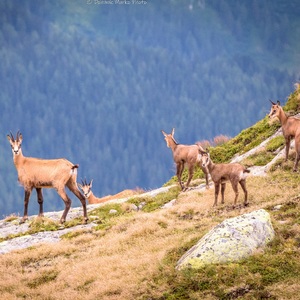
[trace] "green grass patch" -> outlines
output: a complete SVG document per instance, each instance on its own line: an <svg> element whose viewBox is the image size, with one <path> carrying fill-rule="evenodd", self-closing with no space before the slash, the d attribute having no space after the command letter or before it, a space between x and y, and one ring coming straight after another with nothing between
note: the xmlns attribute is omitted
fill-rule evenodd
<svg viewBox="0 0 300 300"><path fill-rule="evenodd" d="M298 85L298 87L292 94L291 93L284 107L284 110L291 113L291 114L295 114L300 112L300 89Z"/></svg>
<svg viewBox="0 0 300 300"><path fill-rule="evenodd" d="M273 153L265 151L259 151L261 152L253 153L255 154L249 156L242 161L242 164L249 167L252 166L263 166L269 163L273 159L275 155Z"/></svg>
<svg viewBox="0 0 300 300"><path fill-rule="evenodd" d="M28 287L33 289L37 288L42 285L50 282L55 280L57 278L58 274L58 272L54 270L48 270L50 271L46 271L42 272L42 274L36 277L36 278L29 282L27 284Z"/></svg>
<svg viewBox="0 0 300 300"><path fill-rule="evenodd" d="M172 187L174 188L170 188L168 192L161 193L154 197L148 197L150 196L144 197L137 197L129 200L128 202L131 203L135 204L137 206L144 202L145 205L143 206L142 210L145 212L151 212L160 208L160 207L174 199L176 199L181 190L179 187Z"/></svg>
<svg viewBox="0 0 300 300"><path fill-rule="evenodd" d="M82 217L77 217L75 218L74 218L70 220L65 222L63 226L65 227L63 228L70 228L76 226L81 225L83 224L83 220Z"/></svg>
<svg viewBox="0 0 300 300"><path fill-rule="evenodd" d="M280 148L282 149L283 148L285 144L285 140L283 136L284 135L279 135L269 141L266 145L266 151L273 152Z"/></svg>
<svg viewBox="0 0 300 300"><path fill-rule="evenodd" d="M216 163L229 162L235 154L242 154L248 151L257 146L266 139L276 132L276 130L281 126L278 124L269 124L269 120L266 116L264 119L256 123L256 124L249 128L241 131L241 133L226 143L220 146L212 148L210 150L212 160Z"/></svg>
<svg viewBox="0 0 300 300"><path fill-rule="evenodd" d="M43 231L54 231L58 230L61 226L58 222L54 221L51 219L44 217L36 217L31 221L29 225L29 229L28 233L31 234Z"/></svg>
<svg viewBox="0 0 300 300"><path fill-rule="evenodd" d="M82 235L82 234L86 233L86 231L78 230L76 231L72 231L65 234L61 236L61 239L66 239L66 240L75 238Z"/></svg>
<svg viewBox="0 0 300 300"><path fill-rule="evenodd" d="M107 204L97 208L90 212L91 216L97 220L93 221L98 224L98 225L94 227L96 231L97 230L101 230L108 229L114 224L116 219L120 216L125 214L128 213L125 209L123 209L121 204L113 203L109 204Z"/></svg>
<svg viewBox="0 0 300 300"><path fill-rule="evenodd" d="M14 214L12 214L8 216L3 220L6 222L11 222L16 221L20 218L16 215Z"/></svg>

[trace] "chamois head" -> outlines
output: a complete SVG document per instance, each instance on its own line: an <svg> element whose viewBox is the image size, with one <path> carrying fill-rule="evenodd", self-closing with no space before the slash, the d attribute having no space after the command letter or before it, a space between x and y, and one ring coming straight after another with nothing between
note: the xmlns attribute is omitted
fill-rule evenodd
<svg viewBox="0 0 300 300"><path fill-rule="evenodd" d="M81 180L81 185L79 182L78 185L79 187L82 191L86 199L87 198L89 197L91 192L93 178L90 182L91 183L87 183L86 178L83 182L83 180Z"/></svg>
<svg viewBox="0 0 300 300"><path fill-rule="evenodd" d="M199 147L199 152L201 155L201 160L202 166L203 168L207 168L209 164L210 158L210 154L206 151L202 151Z"/></svg>
<svg viewBox="0 0 300 300"><path fill-rule="evenodd" d="M270 112L268 116L272 119L279 116L279 112L280 102L278 99L277 103L274 103L274 102L270 100L271 104L272 104Z"/></svg>
<svg viewBox="0 0 300 300"><path fill-rule="evenodd" d="M171 133L169 134L165 133L162 129L161 131L164 136L167 146L168 147L170 148L170 143L172 142L176 144L178 144L175 139L174 137L175 129L176 128L173 128Z"/></svg>
<svg viewBox="0 0 300 300"><path fill-rule="evenodd" d="M18 155L22 153L21 149L22 139L22 134L18 131L16 135L16 140L13 136L11 132L10 131L10 135L7 135L7 138L10 143L12 150L13 155Z"/></svg>

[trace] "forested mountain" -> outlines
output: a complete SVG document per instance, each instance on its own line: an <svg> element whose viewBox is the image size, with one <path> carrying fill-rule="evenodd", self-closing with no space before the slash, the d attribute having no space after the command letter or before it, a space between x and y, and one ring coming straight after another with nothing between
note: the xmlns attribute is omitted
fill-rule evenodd
<svg viewBox="0 0 300 300"><path fill-rule="evenodd" d="M23 189L19 186L10 148L5 136L10 132L22 131L24 155L45 158L65 157L71 161L80 164L78 178L94 179L93 186L94 194L98 196L115 193L123 189L138 187L148 189L160 186L174 174L171 150L167 149L160 130L171 131L172 127L176 127L175 136L179 142L189 144L218 135L234 136L241 130L250 126L263 117L269 109L268 98L284 101L293 89L293 84L299 80L300 44L300 8L297 0L254 0L250 1L230 0L182 0L143 0L139 1L127 0L42 0L1 0L0 5L0 111L0 152L1 156L0 173L1 181L0 215L23 212ZM45 210L63 209L63 203L55 192L45 191ZM30 213L37 213L36 196L34 191L30 204ZM72 195L73 206L79 204Z"/></svg>

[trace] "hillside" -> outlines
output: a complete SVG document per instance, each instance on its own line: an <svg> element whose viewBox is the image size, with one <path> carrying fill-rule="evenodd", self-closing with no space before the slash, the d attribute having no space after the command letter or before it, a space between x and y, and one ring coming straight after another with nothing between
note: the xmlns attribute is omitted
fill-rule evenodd
<svg viewBox="0 0 300 300"><path fill-rule="evenodd" d="M187 0L177 1L171 0L123 1L109 1L71 0L45 0L41 1L23 0L1 0L0 5L0 83L1 139L0 188L3 195L0 202L0 217L15 213L23 213L23 189L19 187L10 149L5 136L11 131L15 134L19 129L24 136L23 155L41 158L55 158L64 157L79 165L79 178L94 179L95 195L102 196L137 187L146 190L157 188L166 182L173 174L173 166L170 152L166 147L160 130L170 131L175 126L177 140L182 143L191 144L204 139L210 140L221 134L232 137L263 118L269 108L268 98L285 101L295 82L299 80L299 62L300 14L298 0L253 0L249 1L231 0ZM45 211L63 210L63 203L54 191L45 191ZM30 213L34 215L36 199L33 194L29 207Z"/></svg>
<svg viewBox="0 0 300 300"><path fill-rule="evenodd" d="M178 187L171 184L173 180L168 183L169 190L154 196L144 196L132 198L125 202L103 204L93 208L89 215L94 227L77 229L63 235L61 241L53 244L43 244L1 255L0 260L2 267L0 273L1 278L0 289L2 296L6 299L126 299L282 299L299 299L300 259L299 235L300 229L299 182L300 174L292 172L293 150L289 161L277 160L263 176L250 175L247 180L250 206L244 207L240 204L236 209L232 207L233 192L228 186L225 196L225 204L212 208L214 189L206 190L202 188L203 179L194 179L193 188L186 192L180 192ZM205 266L198 270L176 271L175 266L178 259L208 231L225 219L259 209L264 208L270 213L276 234L275 238L266 248L259 251L253 256L238 263ZM228 159L230 152L235 159L243 158L242 163L257 168L267 165L284 147L281 135L277 134L278 124L271 125L266 118L242 132L227 143L221 146L224 160ZM30 223L30 234L51 229L55 231L59 226L52 217L41 220L33 218ZM290 113L295 113L300 101L300 91L298 87L295 92L291 94L285 107ZM66 223L65 229L77 226L81 219L74 218ZM137 212L132 209L132 204L136 205L145 201L143 209ZM164 209L160 207L176 198L175 205ZM212 155L218 153L218 147L211 148ZM6 222L14 222L15 217L11 216ZM115 215L108 212L112 209L116 209Z"/></svg>

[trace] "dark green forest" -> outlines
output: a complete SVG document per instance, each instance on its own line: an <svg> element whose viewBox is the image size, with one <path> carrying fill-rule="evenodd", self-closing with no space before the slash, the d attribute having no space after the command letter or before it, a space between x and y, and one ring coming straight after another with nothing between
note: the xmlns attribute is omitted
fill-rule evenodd
<svg viewBox="0 0 300 300"><path fill-rule="evenodd" d="M223 135L232 137L264 117L269 109L268 99L285 101L299 79L300 47L300 8L298 0L243 0L163 0L120 1L116 0L21 0L1 0L0 5L0 112L0 187L2 194L0 198L0 217L12 213L23 214L23 188L17 183L17 173L13 163L11 150L5 135L21 130L23 137L23 155L42 158L56 158L63 157L80 165L77 178L93 179L93 192L98 196L116 193L124 189L137 187L147 190L162 186L174 173L171 150L167 148L160 130L168 132L175 126L175 136L180 143L189 144ZM55 191L44 191L45 211L63 209L63 203ZM34 190L29 206L30 215L39 211ZM79 201L72 194L73 206L79 205Z"/></svg>

